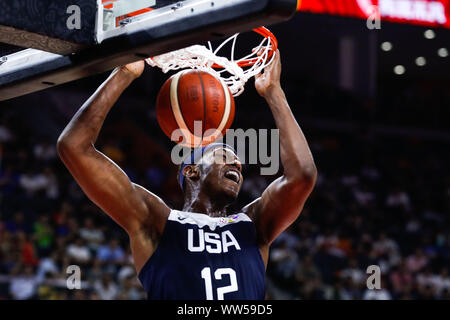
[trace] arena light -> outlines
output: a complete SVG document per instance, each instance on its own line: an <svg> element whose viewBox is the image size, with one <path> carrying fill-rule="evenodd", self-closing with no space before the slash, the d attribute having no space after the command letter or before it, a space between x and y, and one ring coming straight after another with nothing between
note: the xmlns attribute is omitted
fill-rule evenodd
<svg viewBox="0 0 450 320"><path fill-rule="evenodd" d="M417 57L415 61L417 66L418 66L422 67L426 65L427 61L426 63L426 58L421 56L422 57Z"/></svg>
<svg viewBox="0 0 450 320"><path fill-rule="evenodd" d="M391 42L387 41L381 44L381 49L386 52L388 52L392 50L393 48L393 44Z"/></svg>
<svg viewBox="0 0 450 320"><path fill-rule="evenodd" d="M447 58L449 56L449 52L447 48L440 48L438 51L438 55L443 58Z"/></svg>
<svg viewBox="0 0 450 320"><path fill-rule="evenodd" d="M406 68L402 65L398 65L394 67L394 73L397 75L401 75L405 74L406 70Z"/></svg>
<svg viewBox="0 0 450 320"><path fill-rule="evenodd" d="M436 35L434 31L430 29L429 29L427 30L426 30L424 34L425 38L430 40L435 39Z"/></svg>

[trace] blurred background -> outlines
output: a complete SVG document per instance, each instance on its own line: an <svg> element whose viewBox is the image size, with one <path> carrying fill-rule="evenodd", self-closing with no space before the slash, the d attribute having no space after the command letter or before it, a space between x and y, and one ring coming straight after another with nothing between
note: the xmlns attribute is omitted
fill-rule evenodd
<svg viewBox="0 0 450 320"><path fill-rule="evenodd" d="M369 30L364 19L326 15L310 11L297 14L291 21L270 27L279 40L283 66L282 84L292 109L310 144L319 172L317 184L298 221L277 239L272 248L267 275L267 299L450 299L450 147L450 31L445 28L382 21L381 29ZM56 151L57 138L77 110L106 78L108 73L0 103L0 299L145 299L145 294L137 279L130 254L127 235L85 196L58 158ZM176 180L176 167L170 161L169 152L173 145L158 127L155 112L156 95L168 76L147 66L145 74L127 89L109 115L96 146L119 165L132 180L160 196L173 208L181 208L182 196ZM236 99L237 109L233 128L276 128L270 111L249 82L244 94ZM244 167L245 179L241 194L234 208L239 208L256 198L275 177L259 176L259 166ZM82 274L82 290L66 290L66 267L72 264L80 265ZM382 290L366 290L367 270L368 265L379 265L382 272ZM241 42L258 41L256 34L242 34Z"/></svg>

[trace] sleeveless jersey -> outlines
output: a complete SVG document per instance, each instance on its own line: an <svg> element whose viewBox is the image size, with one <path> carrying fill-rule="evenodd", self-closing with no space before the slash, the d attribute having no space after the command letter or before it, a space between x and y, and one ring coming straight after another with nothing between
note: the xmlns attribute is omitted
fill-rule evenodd
<svg viewBox="0 0 450 320"><path fill-rule="evenodd" d="M255 226L247 215L242 213L226 217L213 218L203 214L172 210L159 243L158 247L139 273L139 278L148 295L148 300L263 300L265 296L265 267L257 245Z"/></svg>

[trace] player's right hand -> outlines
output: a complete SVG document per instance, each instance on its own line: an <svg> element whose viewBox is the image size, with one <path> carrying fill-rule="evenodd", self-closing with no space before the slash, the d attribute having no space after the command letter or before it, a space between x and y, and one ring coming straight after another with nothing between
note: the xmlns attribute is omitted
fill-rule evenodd
<svg viewBox="0 0 450 320"><path fill-rule="evenodd" d="M273 62L268 66L264 70L264 71L260 73L255 76L255 86L258 93L263 97L267 98L273 90L273 89L277 89L281 88L280 80L282 67L281 62L280 53L278 49L275 54L276 55ZM258 55L262 54L262 52L258 52Z"/></svg>

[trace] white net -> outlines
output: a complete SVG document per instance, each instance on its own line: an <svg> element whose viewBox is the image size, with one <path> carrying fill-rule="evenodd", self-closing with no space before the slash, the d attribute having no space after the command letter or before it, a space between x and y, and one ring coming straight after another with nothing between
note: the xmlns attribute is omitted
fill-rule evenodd
<svg viewBox="0 0 450 320"><path fill-rule="evenodd" d="M266 67L272 63L275 54L269 59L272 48L272 39L269 37L265 38L248 56L235 60L235 52L236 42L239 34L236 34L226 40L214 50L210 42L208 42L208 47L200 45L196 45L148 59L146 59L147 63L153 67L158 66L165 74L169 71L190 68L209 72L226 83L234 97L241 95L248 80L261 72ZM224 49L224 47L231 42L231 54L229 58L217 55ZM247 67L241 67L239 63L254 59L255 63L251 66ZM220 66L223 68L216 68Z"/></svg>

